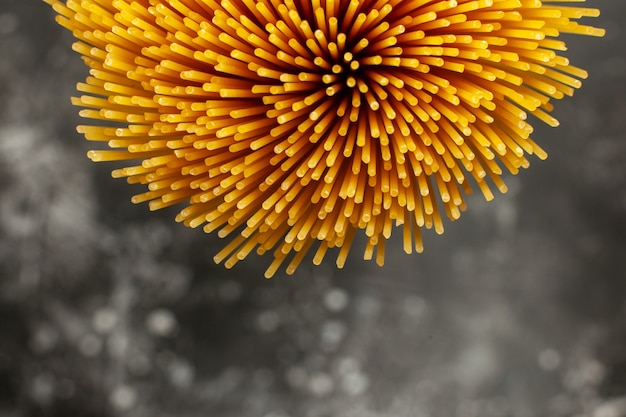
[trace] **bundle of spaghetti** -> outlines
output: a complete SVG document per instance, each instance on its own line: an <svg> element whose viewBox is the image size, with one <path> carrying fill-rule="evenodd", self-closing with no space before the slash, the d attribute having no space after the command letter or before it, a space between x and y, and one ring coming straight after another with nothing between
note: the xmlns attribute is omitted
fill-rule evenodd
<svg viewBox="0 0 626 417"><path fill-rule="evenodd" d="M343 267L356 232L366 234L364 258L384 264L385 242L400 228L405 252L422 251L421 228L443 232L443 218L457 219L466 207L465 198L476 186L488 200L493 198L492 188L507 191L501 176L529 166L529 154L544 160L546 154L532 139L528 114L554 127L559 124L550 114L553 100L572 95L587 75L560 54L567 48L559 36L563 33L603 36L603 30L577 23L580 18L599 16L599 10L571 5L585 0L166 0L46 0L58 14L57 21L78 39L72 48L81 55L91 74L77 88L81 95L72 99L82 116L94 122L77 128L89 141L104 142L87 154L93 161L129 161L129 166L114 170L112 176L147 185L147 191L133 197L134 203L147 202L152 210L180 203L186 204L176 220L231 239L213 259L229 268L252 252L273 252L273 261L265 273L270 278L284 263L291 274L311 250L314 264L319 264L329 249L337 248L337 266Z"/></svg>

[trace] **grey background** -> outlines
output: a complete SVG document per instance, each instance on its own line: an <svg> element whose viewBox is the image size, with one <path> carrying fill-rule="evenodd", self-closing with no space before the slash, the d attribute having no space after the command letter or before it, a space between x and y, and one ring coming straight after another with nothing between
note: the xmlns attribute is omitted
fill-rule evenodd
<svg viewBox="0 0 626 417"><path fill-rule="evenodd" d="M405 256L396 235L390 246L384 269L360 260L358 242L344 270L336 270L331 259L319 268L304 263L294 277L261 278L269 259L252 257L229 272L210 260L222 243L217 238L172 222L177 209L148 214L147 205L131 205L129 196L141 190L109 177L112 164L91 164L84 155L89 145L73 130L79 119L69 102L76 82L86 77L86 68L70 48L72 36L56 25L49 6L38 0L0 0L0 347L0 417L42 416L399 417L621 417L626 416L626 57L626 2L619 0L590 0L587 5L602 8L603 16L589 22L609 30L605 39L568 37L568 57L592 75L573 99L555 103L559 129L537 126L534 138L551 154L547 161L532 160L531 168L508 180L510 192L489 203L471 197L468 211L440 237L426 231L424 255Z"/></svg>

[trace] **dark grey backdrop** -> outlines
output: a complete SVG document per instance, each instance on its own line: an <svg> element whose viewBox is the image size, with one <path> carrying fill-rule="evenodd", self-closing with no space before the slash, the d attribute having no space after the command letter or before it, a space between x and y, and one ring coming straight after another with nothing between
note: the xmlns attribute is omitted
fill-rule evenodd
<svg viewBox="0 0 626 417"><path fill-rule="evenodd" d="M530 169L509 180L510 191L489 204L472 197L469 210L440 237L426 232L426 252L418 256L404 256L396 239L391 245L384 269L360 260L357 246L344 270L336 270L331 261L316 269L305 263L295 276L264 280L261 274L268 260L252 257L230 272L211 262L220 240L174 223L175 210L149 214L146 205L133 206L128 200L137 190L109 177L110 165L94 165L84 157L88 146L75 131L77 110L68 103L76 82L87 75L81 61L70 49L72 37L53 22L54 13L40 0L0 0L0 357L0 417L67 416L374 417L625 417L626 413L626 79L626 1L596 0L587 4L603 9L603 17L593 22L609 29L605 39L568 38L572 62L589 70L591 77L573 99L555 103L562 126L556 130L538 126L534 138L551 153L546 163L534 159Z"/></svg>

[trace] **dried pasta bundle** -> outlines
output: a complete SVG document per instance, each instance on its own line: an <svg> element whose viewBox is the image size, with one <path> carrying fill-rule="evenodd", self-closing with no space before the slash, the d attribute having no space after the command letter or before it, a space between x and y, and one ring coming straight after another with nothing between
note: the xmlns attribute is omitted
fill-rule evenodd
<svg viewBox="0 0 626 417"><path fill-rule="evenodd" d="M176 220L231 239L214 259L230 268L254 250L259 254L272 250L275 258L265 273L270 278L284 262L292 274L309 250L314 251L313 262L320 263L329 248L338 248L337 266L343 266L357 230L368 236L364 257L384 263L385 243L395 229L401 229L405 252L422 251L421 227L443 232L443 217L458 219L473 184L490 200L493 187L506 192L501 174L529 166L528 155L546 158L545 152L532 140L528 114L554 127L559 123L550 115L552 100L572 95L587 74L559 54L566 49L560 33L602 36L605 31L576 23L580 18L599 16L599 10L571 5L585 0L168 0L46 0L58 14L57 20L78 39L73 48L89 67L90 76L76 88L83 94L73 99L82 116L95 122L77 128L89 141L102 142L110 149L91 150L88 155L93 161L131 161L127 167L113 171L113 176L147 185L147 191L132 198L135 203L148 201L151 210L187 202Z"/></svg>

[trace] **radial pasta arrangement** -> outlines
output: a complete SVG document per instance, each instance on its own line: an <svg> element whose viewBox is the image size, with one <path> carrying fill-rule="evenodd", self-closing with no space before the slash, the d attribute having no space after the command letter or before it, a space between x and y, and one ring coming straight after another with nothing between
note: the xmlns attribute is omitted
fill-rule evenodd
<svg viewBox="0 0 626 417"><path fill-rule="evenodd" d="M92 123L77 127L88 141L103 142L87 154L93 161L128 161L126 167L114 170L112 176L147 185L147 190L132 199L136 203L148 201L152 210L180 203L185 204L176 220L229 240L214 259L230 267L253 251L261 254L272 250L274 258L265 275L270 278L282 265L291 274L310 251L314 263L321 262L329 248L336 248L338 267L343 266L355 234L366 235L364 258L384 262L386 240L395 232L401 234L405 252L422 251L421 228L443 232L443 217L455 220L465 208L465 196L477 187L488 200L494 188L507 191L500 175L527 167L529 154L543 159L547 155L530 137L532 129L527 117L555 126L551 100L571 96L586 75L561 54L566 48L560 33L602 36L603 30L577 23L580 18L598 16L598 10L574 5L585 0L321 0L46 0L58 14L57 20L78 39L73 49L82 55L91 75L77 87L81 94L72 101Z"/></svg>

